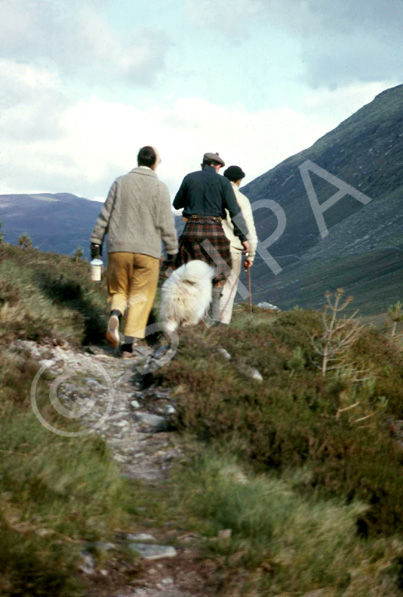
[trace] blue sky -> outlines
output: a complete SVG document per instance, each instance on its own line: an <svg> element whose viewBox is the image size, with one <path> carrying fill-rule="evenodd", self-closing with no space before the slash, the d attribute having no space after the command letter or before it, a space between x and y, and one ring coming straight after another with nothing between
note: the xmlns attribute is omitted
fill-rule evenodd
<svg viewBox="0 0 403 597"><path fill-rule="evenodd" d="M70 192L93 199L103 200L114 178L135 166L137 152L140 146L151 143L159 149L163 160L158 173L174 195L184 174L198 168L204 151L218 151L228 164L239 164L247 173L247 182L311 144L383 90L402 82L403 46L400 39L403 28L403 0L339 0L335 3L323 0L158 0L148 3L131 0L0 0L0 193L43 192Z"/></svg>

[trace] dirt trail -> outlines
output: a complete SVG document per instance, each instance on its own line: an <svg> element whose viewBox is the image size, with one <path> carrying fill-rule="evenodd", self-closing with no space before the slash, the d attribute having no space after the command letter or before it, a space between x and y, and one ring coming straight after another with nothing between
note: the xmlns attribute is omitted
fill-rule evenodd
<svg viewBox="0 0 403 597"><path fill-rule="evenodd" d="M154 388L140 389L140 373L147 357L142 356L128 360L117 359L111 351L92 347L85 352L77 352L66 346L39 345L30 341L17 341L13 346L14 350L24 353L39 362L40 367L36 379L45 374L53 380L49 384L56 408L61 404L70 409L79 409L81 427L87 432L99 434L108 443L113 459L119 463L122 475L153 485L161 483L166 479L175 460L183 454L177 435L169 427L169 417L175 407L175 401L168 391ZM157 597L194 597L217 594L207 589L206 580L211 578L213 562L199 561L197 550L192 546L198 539L191 534L184 534L183 530L151 528L148 523L143 532L153 536L152 545L160 545L162 541L167 548L170 537L176 541L176 555L155 560L142 559L133 571L132 578L128 584L126 571L121 571L117 568L99 570L92 556L87 554L83 572L89 585L88 597ZM31 400L35 400L35 389L34 384ZM135 528L133 534L139 533L143 529Z"/></svg>

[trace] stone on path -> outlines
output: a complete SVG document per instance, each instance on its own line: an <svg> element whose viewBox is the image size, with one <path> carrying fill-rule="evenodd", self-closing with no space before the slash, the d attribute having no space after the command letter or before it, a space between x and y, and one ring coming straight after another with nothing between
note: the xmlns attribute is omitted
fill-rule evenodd
<svg viewBox="0 0 403 597"><path fill-rule="evenodd" d="M144 543L139 543L135 542L129 544L129 549L138 552L143 559L150 560L156 560L164 558L172 558L178 555L176 550L173 546L168 546L152 545Z"/></svg>
<svg viewBox="0 0 403 597"><path fill-rule="evenodd" d="M156 541L155 537L149 534L143 533L138 533L136 534L128 534L127 537L128 540L133 542Z"/></svg>
<svg viewBox="0 0 403 597"><path fill-rule="evenodd" d="M138 422L148 426L150 430L156 432L167 431L169 428L169 422L163 417L145 412L136 412L134 415L135 420Z"/></svg>

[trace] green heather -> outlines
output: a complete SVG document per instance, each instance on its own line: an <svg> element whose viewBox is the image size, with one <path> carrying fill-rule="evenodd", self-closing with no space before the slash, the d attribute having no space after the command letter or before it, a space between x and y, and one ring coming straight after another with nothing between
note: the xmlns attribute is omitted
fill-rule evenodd
<svg viewBox="0 0 403 597"><path fill-rule="evenodd" d="M403 414L403 357L397 340L368 325L360 328L354 340L323 375L321 349L335 340L323 338L322 314L298 309L280 313L268 313L255 308L252 316L243 305L236 307L233 325L226 329L200 326L181 332L179 352L169 364L155 373L152 382L170 387L177 401L177 426L186 457L177 465L171 478L160 486L132 485L121 479L103 441L93 436L69 439L51 434L39 425L30 407L29 392L38 365L10 350L10 343L21 337L43 343L67 341L81 351L83 345L102 343L106 321L105 288L89 282L89 263L32 250L1 245L0 250L0 594L7 596L51 596L76 597L85 595L85 588L77 571L84 542L114 539L116 531L152 519L149 525L178 529L178 538L198 532L200 557L208 561L210 593L224 597L301 595L321 589L320 597L398 597L403 591L403 516L403 452L396 433ZM263 383L249 378L249 368L255 368L263 375ZM47 400L46 380L40 386L40 400ZM228 362L218 349L225 348L232 357ZM390 312L399 318L399 307Z"/></svg>

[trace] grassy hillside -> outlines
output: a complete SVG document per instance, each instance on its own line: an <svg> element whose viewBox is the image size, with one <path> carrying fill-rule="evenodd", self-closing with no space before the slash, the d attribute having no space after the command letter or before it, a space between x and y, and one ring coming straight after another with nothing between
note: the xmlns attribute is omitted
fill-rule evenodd
<svg viewBox="0 0 403 597"><path fill-rule="evenodd" d="M196 520L195 526L211 537L207 552L221 558L224 595L286 595L321 589L325 595L398 595L403 587L401 542L392 537L403 530L403 451L397 432L403 413L403 361L400 349L373 328L362 329L356 342L340 356L339 369L320 374L321 358L314 346L323 331L321 314L301 310L278 314L255 311L251 317L243 307L239 307L230 329L191 330L182 335L179 353L169 366L155 374L155 382L174 387L178 405L177 425L184 432L190 433L204 446L187 469L180 471L182 504ZM249 368L255 368L263 375L263 382L249 378ZM230 536L217 542L217 532L231 528ZM231 356L230 360L221 353L223 347ZM212 451L206 455L206 445Z"/></svg>
<svg viewBox="0 0 403 597"><path fill-rule="evenodd" d="M84 542L109 538L128 521L128 507L136 520L152 519L163 528L178 529L179 542L195 536L193 547L206 562L206 581L211 594L224 597L298 595L318 590L327 597L401 596L403 589L403 545L399 537L403 528L403 460L401 426L403 415L403 359L399 346L371 327L360 328L354 343L338 354L337 369L322 374L323 322L319 312L298 310L272 314L256 309L251 316L242 305L236 308L233 324L226 329L197 327L181 333L179 350L173 361L155 373L152 382L171 388L177 403L176 425L186 456L171 479L159 486L131 488L121 477L102 440L92 436L65 438L49 433L38 424L27 396L38 365L13 351L10 344L19 337L52 344L67 342L81 351L83 344L102 342L106 321L105 288L89 283L88 263L76 263L65 257L0 246L0 535L0 595L82 597L86 592L77 570ZM46 402L48 389L44 380L39 398ZM264 381L251 379L251 369L258 369Z"/></svg>
<svg viewBox="0 0 403 597"><path fill-rule="evenodd" d="M326 290L334 292L338 288L343 287L347 293L354 296L354 308L359 308L362 315L376 315L386 311L389 306L403 299L403 254L401 248L386 248L347 257L336 257L328 262L324 263L319 258L310 260L299 264L290 266L287 270L270 284L263 284L253 292L254 301L268 301L277 305L282 309L292 309L297 305L317 309L321 309L323 302L323 296ZM252 276L257 272L252 271Z"/></svg>
<svg viewBox="0 0 403 597"><path fill-rule="evenodd" d="M372 291L381 286L394 302L403 291L402 285L397 289L397 277L388 277L382 270L385 260L382 251L393 248L400 253L402 249L401 236L402 223L401 202L403 187L403 120L401 108L403 96L403 84L384 92L319 140L311 147L291 157L247 185L242 189L252 202L270 199L278 203L284 211L287 222L284 232L269 249L284 271L275 277L269 267L258 258L253 272L252 285L257 299L269 301L285 308L298 304L307 308L317 307L311 291L323 295L326 289L335 289L339 286L352 288L357 298L364 296L367 313L377 313L382 307L376 304L380 296ZM308 159L369 197L371 201L364 206L348 194L324 212L324 218L330 235L322 240L299 167ZM270 237L277 227L277 218L270 209L259 209L256 213L257 232L261 241ZM311 172L312 183L320 205L332 197L339 188ZM350 279L355 276L358 286L362 273L367 276L367 281L358 294ZM337 280L328 280L336 267ZM396 264L395 269L398 276L400 267ZM386 273L391 269L388 262Z"/></svg>
<svg viewBox="0 0 403 597"><path fill-rule="evenodd" d="M65 257L0 246L0 533L1 539L0 562L0 594L6 596L55 596L72 597L84 594L77 571L84 542L108 538L125 518L123 503L123 483L103 441L94 436L69 438L52 434L40 425L33 412L29 398L31 385L39 365L10 349L11 342L18 339L28 339L43 343L69 343L78 347L84 342L99 341L104 321L104 293L88 282L88 263L74 263ZM39 401L45 405L48 400L46 381L41 380L38 390ZM77 427L66 419L57 421L60 428L72 431ZM48 409L49 420L52 421L52 410Z"/></svg>

